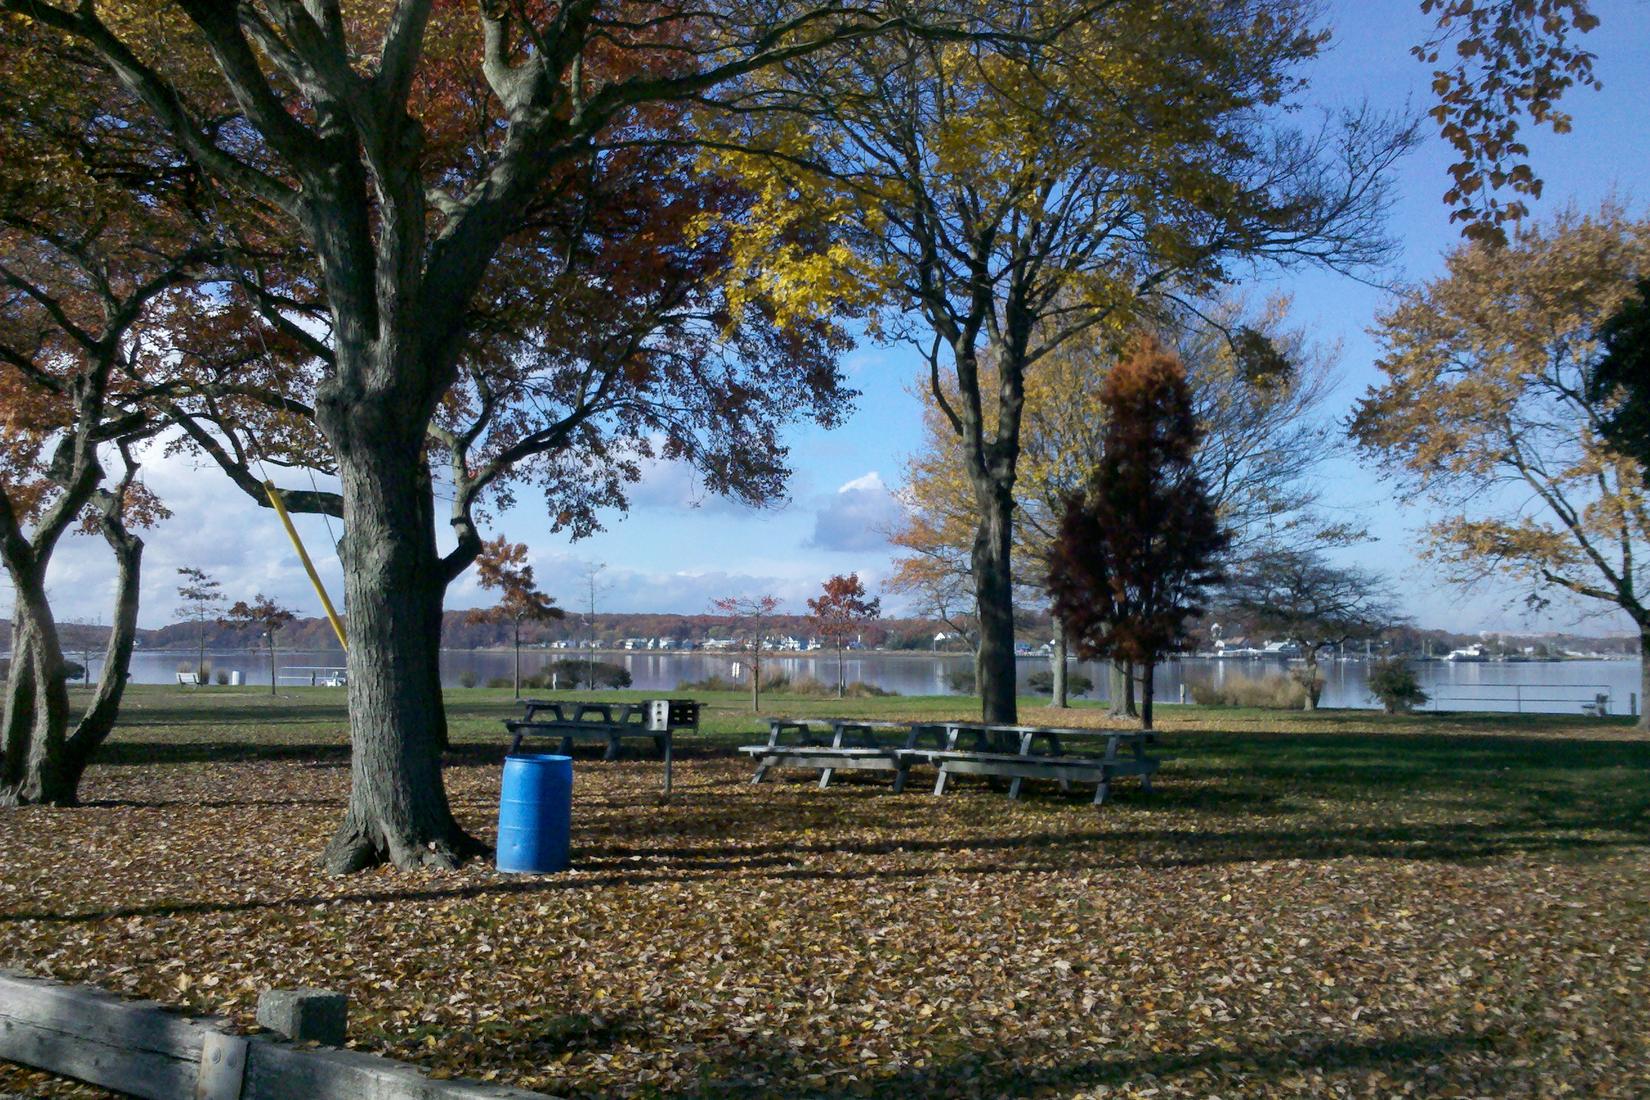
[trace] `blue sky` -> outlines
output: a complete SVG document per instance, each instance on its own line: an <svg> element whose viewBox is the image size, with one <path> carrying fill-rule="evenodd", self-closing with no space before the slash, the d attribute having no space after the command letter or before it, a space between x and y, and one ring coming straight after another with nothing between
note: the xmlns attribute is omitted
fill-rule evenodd
<svg viewBox="0 0 1650 1100"><path fill-rule="evenodd" d="M908 389L919 365L908 348L863 346L846 361L853 385L863 393L851 420L835 432L800 426L789 435L796 476L786 504L757 512L707 496L681 468L656 467L638 488L631 514L610 516L604 533L575 544L551 533L541 506L529 495L494 528L531 546L542 586L568 605L583 606L577 579L588 563L603 563L597 604L601 610L703 612L714 596L775 592L795 611L829 574L858 570L873 586L890 572L890 553L880 533L895 517L887 489L898 484L905 456L919 444L920 409ZM1642 213L1650 196L1641 180L1650 164L1650 0L1594 0L1603 26L1589 37L1604 89L1572 93L1565 105L1575 119L1574 133L1561 137L1528 130L1534 161L1547 186L1537 218L1571 202L1589 208L1613 194ZM151 461L146 477L176 515L147 537L142 623L154 627L172 620L176 566L198 564L219 576L233 600L266 591L310 615L319 607L273 515L245 500L215 473L175 456ZM1465 630L1569 628L1579 620L1561 611L1533 624L1514 606L1518 592L1507 586L1465 594L1441 584L1413 554L1425 509L1399 507L1376 475L1348 460L1324 474L1330 497L1368 523L1378 538L1350 555L1400 578L1407 612L1423 625ZM1428 70L1407 52L1429 29L1416 0L1335 1L1327 7L1336 42L1312 70L1311 103L1333 108L1368 101L1379 110L1421 110L1429 103ZM1339 385L1326 414L1339 418L1378 377L1368 328L1389 291L1324 271L1271 274L1251 285L1259 295L1279 290L1294 295L1294 320L1325 345L1340 346ZM1403 245L1396 268L1379 279L1420 280L1438 272L1442 254L1459 240L1442 202L1450 151L1428 130L1421 146L1398 166L1390 231ZM53 595L65 618L96 621L107 613L111 580L102 546L77 538L64 546L52 574ZM299 517L304 536L335 595L340 581L326 526L320 519ZM450 608L491 602L466 577L449 591ZM1618 622L1582 620L1584 630L1613 630Z"/></svg>

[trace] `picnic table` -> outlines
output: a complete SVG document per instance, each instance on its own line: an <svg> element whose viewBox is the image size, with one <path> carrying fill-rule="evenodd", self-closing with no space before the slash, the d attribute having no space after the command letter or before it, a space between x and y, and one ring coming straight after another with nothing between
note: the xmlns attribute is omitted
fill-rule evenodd
<svg viewBox="0 0 1650 1100"><path fill-rule="evenodd" d="M1072 781L1096 783L1095 805L1103 804L1109 796L1113 777L1137 774L1147 792L1161 760L1147 755L1146 748L1157 740L1153 732L996 725L962 722L904 724L835 718L807 720L772 718L766 743L739 748L758 762L752 783L760 783L774 767L812 768L821 771L820 788L827 788L836 770L890 771L894 774L893 791L903 791L913 765L930 765L939 771L933 793L942 795L951 775L970 774L1009 779L1009 797L1018 799L1025 778L1052 779L1068 790Z"/></svg>
<svg viewBox="0 0 1650 1100"><path fill-rule="evenodd" d="M973 774L1010 779L1009 797L1018 799L1024 778L1054 779L1066 790L1073 781L1096 783L1094 804L1101 805L1109 798L1112 778L1123 775L1139 775L1143 791L1151 791L1151 778L1160 765L1160 759L1146 755L1146 748L1157 741L1155 732L954 723L946 723L945 747L934 750L911 749L907 755L919 757L938 769L934 794L943 794L950 775ZM1100 742L1099 751L1074 751L1072 746ZM967 741L972 748L959 747Z"/></svg>
<svg viewBox="0 0 1650 1100"><path fill-rule="evenodd" d="M917 747L925 735L940 744L944 735L941 727L931 724L913 724L834 718L803 721L771 717L766 744L742 746L738 750L757 759L757 771L750 782L760 784L772 768L781 767L820 769L820 789L827 788L836 770L894 771L894 788L897 793L904 788L910 765L900 753Z"/></svg>
<svg viewBox="0 0 1650 1100"><path fill-rule="evenodd" d="M523 700L524 717L504 721L512 737L509 754L518 754L524 736L558 737L560 753L569 755L575 738L605 741L604 761L619 759L624 737L651 737L664 762L664 792L670 794L672 783L674 732L698 729L699 704L691 700L645 700L637 702L531 699Z"/></svg>

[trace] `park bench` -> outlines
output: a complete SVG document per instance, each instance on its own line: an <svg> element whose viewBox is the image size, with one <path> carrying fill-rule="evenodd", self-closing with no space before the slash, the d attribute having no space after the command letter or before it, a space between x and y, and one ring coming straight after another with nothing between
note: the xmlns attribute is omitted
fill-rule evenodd
<svg viewBox="0 0 1650 1100"><path fill-rule="evenodd" d="M1067 790L1072 782L1093 782L1096 786L1094 805L1103 804L1109 796L1113 777L1128 775L1140 776L1143 791L1151 791L1151 777L1160 765L1160 759L1146 756L1145 748L1157 739L1151 731L1107 731L956 723L946 725L945 748L929 750L913 747L901 751L902 758L935 766L938 770L934 793L942 795L951 775L968 774L1010 779L1009 798L1018 799L1024 779L1051 779ZM1104 740L1103 751L1096 753L1067 752L1066 747L1071 741ZM959 748L963 741L971 742L973 748Z"/></svg>
<svg viewBox="0 0 1650 1100"><path fill-rule="evenodd" d="M774 718L769 720L769 735L766 744L741 746L738 750L751 756L758 761L752 784L761 783L771 768L788 767L820 770L820 788L827 788L836 770L885 771L894 773L894 791L903 791L911 763L901 753L917 747L922 736L943 739L943 727L930 724L909 724L834 718L808 721Z"/></svg>
<svg viewBox="0 0 1650 1100"><path fill-rule="evenodd" d="M523 699L524 718L505 720L506 730L512 734L509 754L517 754L526 735L558 739L561 754L570 754L574 740L593 740L606 743L603 760L619 759L624 738L651 738L665 764L664 790L667 795L671 791L674 735L678 730L698 730L700 705L692 700L662 699L620 703L565 700Z"/></svg>
<svg viewBox="0 0 1650 1100"><path fill-rule="evenodd" d="M184 686L199 687L201 682L198 672L194 671L180 671L176 674L178 686Z"/></svg>

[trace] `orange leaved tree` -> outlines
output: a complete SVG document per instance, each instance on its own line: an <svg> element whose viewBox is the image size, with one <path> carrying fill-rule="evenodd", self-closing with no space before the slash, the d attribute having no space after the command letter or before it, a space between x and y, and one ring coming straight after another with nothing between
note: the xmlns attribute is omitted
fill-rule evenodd
<svg viewBox="0 0 1650 1100"><path fill-rule="evenodd" d="M1140 666L1142 726L1152 728L1154 667L1183 643L1187 621L1201 612L1203 595L1222 575L1215 563L1229 542L1195 461L1200 434L1185 371L1176 357L1151 338L1142 338L1108 375L1100 396L1107 415L1102 453L1083 489L1067 499L1048 561L1048 582L1057 610L1081 657L1119 659Z"/></svg>

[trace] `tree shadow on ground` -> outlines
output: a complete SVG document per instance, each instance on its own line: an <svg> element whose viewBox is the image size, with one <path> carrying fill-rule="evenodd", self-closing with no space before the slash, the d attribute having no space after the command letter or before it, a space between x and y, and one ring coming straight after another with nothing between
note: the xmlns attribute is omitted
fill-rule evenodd
<svg viewBox="0 0 1650 1100"><path fill-rule="evenodd" d="M1192 1087L1211 1094L1235 1087L1249 1093L1291 1074L1310 1069L1330 1074L1340 1071L1379 1070L1386 1076L1383 1093L1427 1092L1447 1083L1438 1076L1444 1064L1463 1057L1474 1058L1476 1094L1498 1094L1497 1085L1510 1087L1517 1073L1511 1066L1484 1061L1512 1045L1497 1034L1460 1031L1440 1034L1412 1033L1366 1039L1329 1038L1317 1033L1297 1033L1260 1045L1232 1050L1209 1049L1049 1062L1049 1047L1030 1043L995 1044L989 1054L971 1051L933 1059L926 1065L883 1074L852 1067L860 1080L819 1086L792 1080L789 1047L743 1054L737 1064L704 1067L698 1087L669 1095L680 1098L821 1098L878 1097L901 1098L986 1098L1033 1096L1130 1084L1163 1085L1196 1074Z"/></svg>

